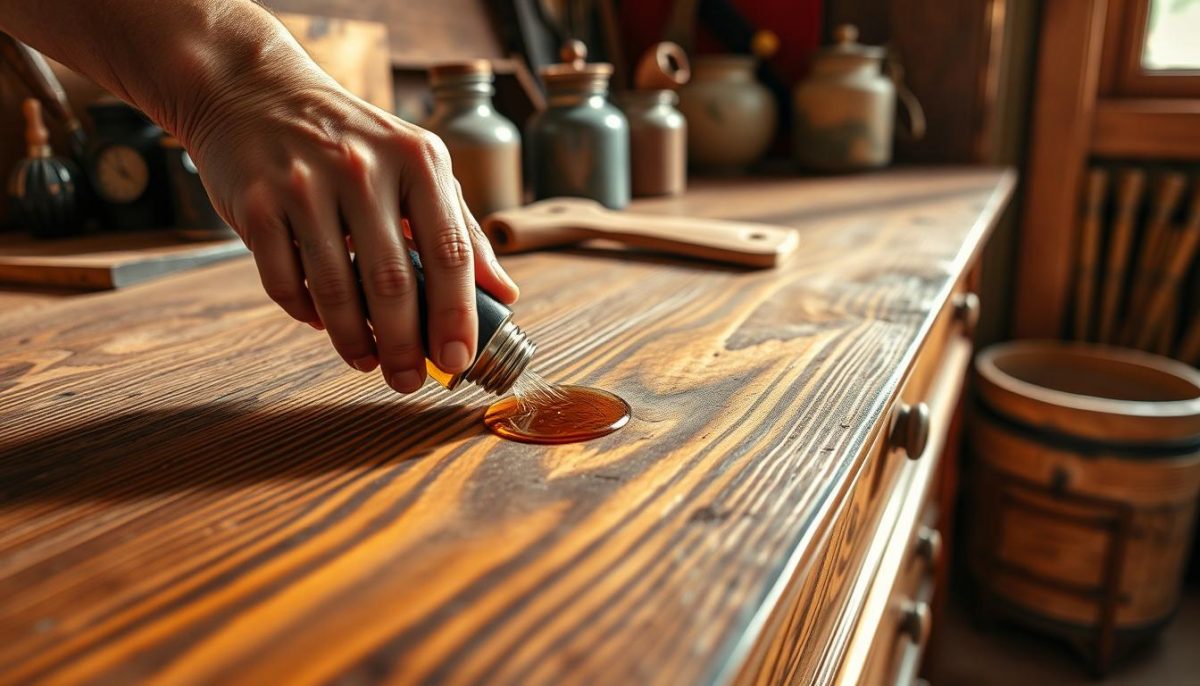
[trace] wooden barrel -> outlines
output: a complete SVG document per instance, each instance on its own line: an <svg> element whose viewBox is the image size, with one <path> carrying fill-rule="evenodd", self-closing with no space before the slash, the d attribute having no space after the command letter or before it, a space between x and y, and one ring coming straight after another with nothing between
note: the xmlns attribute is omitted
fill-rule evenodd
<svg viewBox="0 0 1200 686"><path fill-rule="evenodd" d="M1164 623L1177 604L1200 493L1200 372L1178 362L1138 351L1060 342L1015 342L990 347L976 357L977 402L972 423L974 514L968 548L972 567L987 604L1016 608L1016 615L1043 629L1065 631L1070 638L1085 637L1086 647L1102 669L1121 635L1143 635Z"/></svg>

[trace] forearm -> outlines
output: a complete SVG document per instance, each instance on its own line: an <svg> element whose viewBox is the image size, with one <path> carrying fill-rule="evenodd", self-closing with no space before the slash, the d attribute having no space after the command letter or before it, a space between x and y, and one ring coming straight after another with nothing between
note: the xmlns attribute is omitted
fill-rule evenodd
<svg viewBox="0 0 1200 686"><path fill-rule="evenodd" d="M142 110L189 146L219 114L213 113L225 100L238 97L241 86L260 89L277 75L325 78L281 24L266 10L250 0L43 0L0 5L0 28L86 76Z"/></svg>

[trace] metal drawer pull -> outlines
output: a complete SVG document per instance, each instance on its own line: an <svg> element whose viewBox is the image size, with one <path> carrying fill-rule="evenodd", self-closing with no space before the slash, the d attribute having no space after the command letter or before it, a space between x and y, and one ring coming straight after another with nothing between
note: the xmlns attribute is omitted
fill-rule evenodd
<svg viewBox="0 0 1200 686"><path fill-rule="evenodd" d="M981 308L979 296L972 292L966 292L953 295L952 305L954 312L954 318L962 327L963 335L969 338L973 336L979 321Z"/></svg>
<svg viewBox="0 0 1200 686"><path fill-rule="evenodd" d="M930 411L927 403L921 402L912 405L901 402L896 408L892 425L889 434L889 447L903 450L908 458L914 460L921 457L928 443L930 430Z"/></svg>
<svg viewBox="0 0 1200 686"><path fill-rule="evenodd" d="M931 566L936 564L940 558L943 544L942 537L939 530L933 527L927 526L922 526L917 534L916 547L916 553Z"/></svg>
<svg viewBox="0 0 1200 686"><path fill-rule="evenodd" d="M931 613L929 603L923 602L905 601L902 606L901 633L907 635L913 643L923 646L928 639L931 628Z"/></svg>

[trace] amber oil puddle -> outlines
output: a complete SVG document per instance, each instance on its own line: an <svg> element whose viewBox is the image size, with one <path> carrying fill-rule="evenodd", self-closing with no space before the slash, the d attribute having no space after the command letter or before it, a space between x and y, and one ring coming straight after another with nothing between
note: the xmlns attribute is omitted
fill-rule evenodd
<svg viewBox="0 0 1200 686"><path fill-rule="evenodd" d="M484 422L492 432L506 439L533 444L561 444L586 441L612 433L626 425L631 417L630 405L616 395L599 389L579 386L550 384L534 372L528 370L514 385L513 394L495 402L485 411Z"/></svg>

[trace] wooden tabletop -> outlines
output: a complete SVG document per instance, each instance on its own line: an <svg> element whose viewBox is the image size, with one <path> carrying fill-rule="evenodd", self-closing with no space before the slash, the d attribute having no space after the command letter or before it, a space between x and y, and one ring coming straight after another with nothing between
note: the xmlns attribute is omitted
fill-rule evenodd
<svg viewBox="0 0 1200 686"><path fill-rule="evenodd" d="M699 683L726 681L751 645L773 598L809 553L813 521L859 458L955 279L975 254L1010 194L1013 176L998 170L945 169L838 178L729 181L696 189L685 199L642 202L645 212L680 211L794 225L802 246L787 266L763 273L601 250L548 252L504 259L523 289L516 318L540 346L533 365L549 380L593 385L614 391L632 404L634 417L625 430L585 444L543 447L506 442L487 434L480 420L486 397L472 389L451 394L432 384L408 399L339 362L323 335L288 319L265 297L247 258L113 293L17 311L0 321L0 682L121 683L154 676L164 683L308 683L312 682Z"/></svg>

